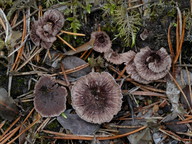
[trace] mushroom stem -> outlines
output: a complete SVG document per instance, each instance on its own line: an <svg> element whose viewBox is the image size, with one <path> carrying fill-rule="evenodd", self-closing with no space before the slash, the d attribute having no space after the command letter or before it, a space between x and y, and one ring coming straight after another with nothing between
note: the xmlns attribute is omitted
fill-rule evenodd
<svg viewBox="0 0 192 144"><path fill-rule="evenodd" d="M85 34L77 33L69 32L62 30L60 31L63 33L65 33L71 35L81 36L85 36Z"/></svg>
<svg viewBox="0 0 192 144"><path fill-rule="evenodd" d="M68 46L74 51L76 51L76 49L63 39L58 35L57 36L62 42Z"/></svg>

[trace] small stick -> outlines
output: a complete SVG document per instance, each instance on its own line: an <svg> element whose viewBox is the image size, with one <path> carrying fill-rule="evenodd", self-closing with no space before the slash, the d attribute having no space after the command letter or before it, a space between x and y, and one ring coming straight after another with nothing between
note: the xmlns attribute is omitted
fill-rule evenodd
<svg viewBox="0 0 192 144"><path fill-rule="evenodd" d="M181 87L175 79L170 73L168 73L171 78L177 87L183 95L186 101L188 106L190 109L191 111L191 107L188 100L187 99L187 98Z"/></svg>
<svg viewBox="0 0 192 144"><path fill-rule="evenodd" d="M39 18L43 16L42 7L40 4L39 7L38 16Z"/></svg>
<svg viewBox="0 0 192 144"><path fill-rule="evenodd" d="M65 71L63 63L61 63L61 69L63 73L64 77L64 79L65 79L68 86L70 85L68 78Z"/></svg>
<svg viewBox="0 0 192 144"><path fill-rule="evenodd" d="M117 80L120 79L126 70L126 65L124 68L119 74L117 78Z"/></svg>
<svg viewBox="0 0 192 144"><path fill-rule="evenodd" d="M84 51L82 55L79 57L82 59L88 51L87 49L86 51Z"/></svg>
<svg viewBox="0 0 192 144"><path fill-rule="evenodd" d="M20 116L10 125L0 137L0 141L2 141L2 137L6 135L9 130L20 120L21 116Z"/></svg>
<svg viewBox="0 0 192 144"><path fill-rule="evenodd" d="M64 134L56 132L49 131L47 130L43 130L43 132L51 134L53 134L61 136L62 137L53 137L51 138L60 139L64 139L79 140L92 140L94 139L94 136L80 136L74 135ZM120 138L125 137L129 135L133 134L142 130L148 127L146 126L144 126L135 130L124 134L112 136L103 136L95 137L97 140L110 140Z"/></svg>
<svg viewBox="0 0 192 144"><path fill-rule="evenodd" d="M165 134L169 136L178 141L181 141L182 138L170 131L159 128L159 132L160 131Z"/></svg>
<svg viewBox="0 0 192 144"><path fill-rule="evenodd" d="M12 143L18 138L25 132L31 128L33 126L40 120L41 117L38 113L38 116L36 120L25 129L21 132L14 138L9 142L6 144L11 144Z"/></svg>
<svg viewBox="0 0 192 144"><path fill-rule="evenodd" d="M172 61L173 59L175 54L174 53L174 52L171 40L171 29L172 25L170 23L168 30L167 38L168 40L168 45L170 50Z"/></svg>
<svg viewBox="0 0 192 144"><path fill-rule="evenodd" d="M76 72L89 66L89 64L87 63L82 65L81 65L71 69L65 71L66 74L70 74L71 73ZM58 74L63 74L63 72L58 72L60 73L53 74L50 76L60 75Z"/></svg>
<svg viewBox="0 0 192 144"><path fill-rule="evenodd" d="M184 40L185 31L186 21L185 15L183 18L183 22L182 33L179 44L178 50L174 59L174 63L173 61L174 65L177 61L182 49L182 45Z"/></svg>
<svg viewBox="0 0 192 144"><path fill-rule="evenodd" d="M76 51L76 49L68 43L58 35L57 36L61 41L72 49L72 50Z"/></svg>
<svg viewBox="0 0 192 144"><path fill-rule="evenodd" d="M93 49L90 49L89 53L87 55L84 59L85 60L88 58L91 53L92 53Z"/></svg>
<svg viewBox="0 0 192 144"><path fill-rule="evenodd" d="M24 62L17 70L18 71L26 65L35 55L41 52L43 48L38 49L35 53L34 51L34 53L31 57Z"/></svg>
<svg viewBox="0 0 192 144"><path fill-rule="evenodd" d="M11 23L11 26L15 25L18 18L18 12L17 12L14 17Z"/></svg>
<svg viewBox="0 0 192 144"><path fill-rule="evenodd" d="M17 56L13 65L11 69L12 72L15 68L16 70L16 64L20 63L19 62L19 58L21 57L24 47L23 45L19 50ZM24 20L23 27L23 31L22 38L22 42L23 42L26 36L26 16L24 13L23 18L23 22Z"/></svg>
<svg viewBox="0 0 192 144"><path fill-rule="evenodd" d="M7 142L20 128L20 126L18 126L15 128L6 135L4 137L3 141L0 141L1 144L3 144Z"/></svg>
<svg viewBox="0 0 192 144"><path fill-rule="evenodd" d="M5 119L2 123L1 121L0 128L1 129L3 127L6 122ZM2 136L1 134L0 138Z"/></svg>
<svg viewBox="0 0 192 144"><path fill-rule="evenodd" d="M70 35L81 36L85 36L85 34L77 33L69 32L62 30L60 31L63 33L65 33Z"/></svg>

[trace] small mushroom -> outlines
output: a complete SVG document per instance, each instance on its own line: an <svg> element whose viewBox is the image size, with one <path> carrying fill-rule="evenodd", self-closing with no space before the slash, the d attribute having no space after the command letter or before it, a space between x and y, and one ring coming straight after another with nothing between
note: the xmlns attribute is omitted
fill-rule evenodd
<svg viewBox="0 0 192 144"><path fill-rule="evenodd" d="M128 62L129 61L130 61L135 54L136 53L131 50L127 52L119 54L120 53L114 52L112 49L108 52L104 53L104 58L108 61L112 63L117 65Z"/></svg>
<svg viewBox="0 0 192 144"><path fill-rule="evenodd" d="M96 51L101 53L109 51L111 48L112 43L109 36L108 36L106 32L102 31L96 31L98 32L93 32L91 35L91 39L95 39L93 46L93 49Z"/></svg>
<svg viewBox="0 0 192 144"><path fill-rule="evenodd" d="M141 77L146 80L149 81L157 80L162 78L167 74L170 69L171 65L171 58L168 54L165 48L162 48L157 51L154 51L149 48L150 47L146 47L144 48L143 48L136 54L134 59L134 63L136 67L136 70Z"/></svg>
<svg viewBox="0 0 192 144"><path fill-rule="evenodd" d="M60 31L63 26L64 22L64 17L62 13L57 10L53 9L46 11L43 16L43 17L39 19L40 20L34 22L31 27L31 32L30 37L32 41L36 46L40 46L46 49L49 49L52 45L52 43L56 40L56 36L59 31Z"/></svg>
<svg viewBox="0 0 192 144"><path fill-rule="evenodd" d="M79 117L88 122L100 124L102 123L111 121L114 115L115 115L120 111L122 103L122 95L120 86L118 85L114 79L109 73L105 72L100 73L94 72L92 72L87 75L82 77L76 81L72 88L71 92L72 100L72 105Z"/></svg>
<svg viewBox="0 0 192 144"><path fill-rule="evenodd" d="M64 24L64 15L59 11L55 9L51 9L47 11L46 11L43 16L43 20L46 22L44 26L43 25L44 30L50 33L55 36L62 28Z"/></svg>
<svg viewBox="0 0 192 144"><path fill-rule="evenodd" d="M126 66L126 71L129 75L130 73L131 78L138 82L142 83L147 84L150 82L146 80L141 77L136 70L136 68L134 62L134 58L136 54L134 51L131 51L130 57L128 62L127 60L126 64L125 62Z"/></svg>
<svg viewBox="0 0 192 144"><path fill-rule="evenodd" d="M66 108L66 101L67 91L65 87L58 86L55 82L54 79L49 76L42 76L38 81L35 86L34 93L35 96L34 101L34 106L37 112L41 114L44 117L50 117L59 116Z"/></svg>

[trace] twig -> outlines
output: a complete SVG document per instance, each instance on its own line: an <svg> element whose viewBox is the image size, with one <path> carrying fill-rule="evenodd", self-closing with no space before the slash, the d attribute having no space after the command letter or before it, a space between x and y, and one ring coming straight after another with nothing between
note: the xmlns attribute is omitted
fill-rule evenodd
<svg viewBox="0 0 192 144"><path fill-rule="evenodd" d="M6 144L11 144L12 143L18 138L25 132L31 128L33 126L40 120L41 117L38 113L38 116L36 120L25 129L21 132L14 138L9 142Z"/></svg>
<svg viewBox="0 0 192 144"><path fill-rule="evenodd" d="M12 72L15 68L16 70L17 65L18 66L20 59L21 56L23 52L24 46L22 46L19 50L14 63L11 69ZM23 25L23 29L22 40L21 41L23 42L26 36L26 29L27 31L26 24L26 16L23 12L23 21L24 21Z"/></svg>
<svg viewBox="0 0 192 144"><path fill-rule="evenodd" d="M82 65L81 65L71 69L65 71L66 74L70 74L71 73L76 72L89 66L89 64L87 63ZM50 76L55 76L61 74L63 74L63 72L58 72L60 73L53 74Z"/></svg>
<svg viewBox="0 0 192 144"><path fill-rule="evenodd" d="M188 106L190 109L191 110L192 110L188 100L187 99L186 95L185 94L180 86L173 76L169 73L168 73L171 78L177 87L183 95L186 101Z"/></svg>
<svg viewBox="0 0 192 144"><path fill-rule="evenodd" d="M0 141L2 141L3 136L5 136L10 129L20 120L21 116L20 116L8 127L0 137Z"/></svg>
<svg viewBox="0 0 192 144"><path fill-rule="evenodd" d="M6 120L5 120L3 121L2 121L0 125L0 129L3 127L6 122ZM0 135L0 137L1 137L1 136Z"/></svg>
<svg viewBox="0 0 192 144"><path fill-rule="evenodd" d="M168 45L170 50L172 61L173 59L175 54L174 53L173 46L172 48L171 35L171 29L172 25L170 23L168 30L167 38L168 40Z"/></svg>
<svg viewBox="0 0 192 144"><path fill-rule="evenodd" d="M62 30L60 31L63 33L65 33L70 35L81 36L85 36L85 34L77 33L69 32Z"/></svg>
<svg viewBox="0 0 192 144"><path fill-rule="evenodd" d="M87 49L86 51L84 51L82 55L79 57L82 59L88 51Z"/></svg>
<svg viewBox="0 0 192 144"><path fill-rule="evenodd" d="M78 140L93 140L94 138L94 136L82 136L72 135L66 134L55 132L50 131L46 130L43 130L43 132L51 134L57 135L59 136L53 137L47 137L50 138L59 139L63 139ZM144 126L135 130L124 134L112 136L108 136L106 137L107 136L100 137L102 136L95 137L95 139L100 140L110 140L120 138L133 134L142 130L148 127L146 126ZM57 137L60 136L62 137Z"/></svg>
<svg viewBox="0 0 192 144"><path fill-rule="evenodd" d="M70 85L68 78L65 71L63 63L61 63L61 68L64 78L65 79L68 86Z"/></svg>
<svg viewBox="0 0 192 144"><path fill-rule="evenodd" d="M16 71L18 71L26 65L36 54L40 53L43 49L44 48L41 48L39 49L35 52L34 53L31 57L24 62Z"/></svg>
<svg viewBox="0 0 192 144"><path fill-rule="evenodd" d="M74 51L76 51L76 49L63 39L58 35L57 36L62 42L68 46Z"/></svg>
<svg viewBox="0 0 192 144"><path fill-rule="evenodd" d="M120 72L118 78L117 76L117 80L120 79L126 70L126 65L123 70Z"/></svg>
<svg viewBox="0 0 192 144"><path fill-rule="evenodd" d="M84 59L84 60L88 60L87 59L92 52L94 50L92 49L91 48L89 52Z"/></svg>
<svg viewBox="0 0 192 144"><path fill-rule="evenodd" d="M182 138L170 131L159 128L159 132L160 131L165 134L169 136L178 141L181 141L182 139Z"/></svg>
<svg viewBox="0 0 192 144"><path fill-rule="evenodd" d="M177 50L176 55L173 62L175 64L177 61L182 49L182 45L184 40L185 31L186 19L184 15L183 20L182 34L179 42L178 52Z"/></svg>

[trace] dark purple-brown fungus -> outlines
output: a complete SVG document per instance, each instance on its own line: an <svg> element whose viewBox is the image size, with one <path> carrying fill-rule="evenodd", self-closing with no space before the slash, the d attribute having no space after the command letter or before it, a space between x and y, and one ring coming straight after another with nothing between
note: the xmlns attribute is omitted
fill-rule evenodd
<svg viewBox="0 0 192 144"><path fill-rule="evenodd" d="M67 91L65 87L59 86L55 83L54 79L49 76L42 76L38 81L35 86L34 93L35 96L34 101L34 105L35 109L41 116L46 117L51 117L58 116L63 112L65 111L66 107L66 96L68 95Z"/></svg>
<svg viewBox="0 0 192 144"><path fill-rule="evenodd" d="M114 115L115 115L121 110L122 100L122 95L120 86L118 85L114 79L109 73L105 72L99 73L95 72L91 72L91 73L78 79L74 85L73 86L71 91L72 101L72 105L78 115L84 120L88 122L101 124L102 123L111 121Z"/></svg>
<svg viewBox="0 0 192 144"><path fill-rule="evenodd" d="M97 32L93 32L91 35L91 39L95 39L93 46L93 49L96 51L101 53L109 51L111 49L112 43L109 36L108 36L106 32L102 31L95 31Z"/></svg>
<svg viewBox="0 0 192 144"><path fill-rule="evenodd" d="M30 37L32 41L36 46L40 46L46 49L49 49L52 45L52 43L56 40L56 36L63 26L64 24L64 17L62 13L57 10L53 9L49 9L51 10L46 11L43 16L39 20L34 22L31 27L31 32Z"/></svg>

